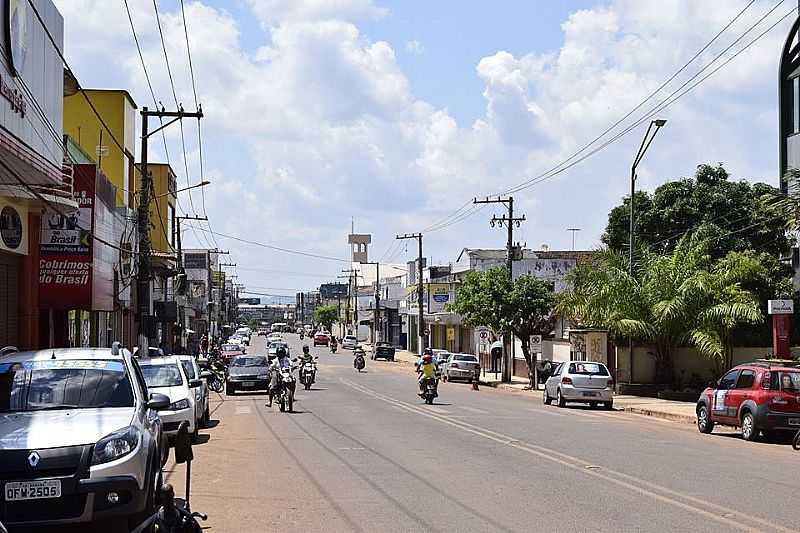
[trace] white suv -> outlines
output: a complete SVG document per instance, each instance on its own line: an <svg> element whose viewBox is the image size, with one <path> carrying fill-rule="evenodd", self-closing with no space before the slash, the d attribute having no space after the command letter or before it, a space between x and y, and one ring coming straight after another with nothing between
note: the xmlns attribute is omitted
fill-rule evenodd
<svg viewBox="0 0 800 533"><path fill-rule="evenodd" d="M196 416L196 402L195 389L201 388L201 379L189 379L177 356L143 358L138 361L144 376L149 391L162 393L169 398L170 404L158 414L162 420L165 434L170 437L177 435L181 422L186 421L189 425L188 430L195 442L198 436L198 426Z"/></svg>
<svg viewBox="0 0 800 533"><path fill-rule="evenodd" d="M0 506L0 521L7 525L38 526L57 523L90 523L127 519L129 531L154 512L158 490L162 482L161 467L166 461L167 446L157 410L169 406L169 399L161 394L149 394L135 358L116 343L114 348L67 348L2 354L0 358L0 478L3 502Z"/></svg>

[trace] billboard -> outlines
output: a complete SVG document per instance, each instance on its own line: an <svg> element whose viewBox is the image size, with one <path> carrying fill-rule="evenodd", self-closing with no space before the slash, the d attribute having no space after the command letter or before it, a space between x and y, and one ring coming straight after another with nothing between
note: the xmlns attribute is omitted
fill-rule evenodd
<svg viewBox="0 0 800 533"><path fill-rule="evenodd" d="M239 303L241 304L254 305L260 305L261 303L261 299L259 298L239 298Z"/></svg>
<svg viewBox="0 0 800 533"><path fill-rule="evenodd" d="M183 261L183 265L185 269L207 269L207 253L184 253Z"/></svg>
<svg viewBox="0 0 800 533"><path fill-rule="evenodd" d="M319 291L320 297L324 300L330 299L345 298L348 296L349 285L344 283L329 283L325 284L320 284Z"/></svg>

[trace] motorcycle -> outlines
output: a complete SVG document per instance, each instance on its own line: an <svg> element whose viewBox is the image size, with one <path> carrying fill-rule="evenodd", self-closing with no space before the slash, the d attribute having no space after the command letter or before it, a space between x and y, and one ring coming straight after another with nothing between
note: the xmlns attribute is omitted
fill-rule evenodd
<svg viewBox="0 0 800 533"><path fill-rule="evenodd" d="M202 533L202 529L197 519L207 521L206 514L191 511L190 502L191 472L191 465L193 458L191 439L188 430L188 422L184 421L179 428L174 447L175 461L178 464L186 463L185 498L181 505L176 502L174 488L169 484L162 485L159 489L158 500L160 505L157 511L134 529L131 533L143 533L147 531L158 533Z"/></svg>
<svg viewBox="0 0 800 533"><path fill-rule="evenodd" d="M360 373L365 367L365 355L363 351L356 351L355 354L354 364L354 368Z"/></svg>
<svg viewBox="0 0 800 533"><path fill-rule="evenodd" d="M227 366L218 359L212 359L209 363L208 370L211 374L211 376L207 378L208 388L214 392L219 393L223 391L225 383L225 376L227 372Z"/></svg>
<svg viewBox="0 0 800 533"><path fill-rule="evenodd" d="M304 363L300 370L299 375L300 382L304 385L305 390L309 390L315 381L316 371L316 363L313 361L309 361Z"/></svg>
<svg viewBox="0 0 800 533"><path fill-rule="evenodd" d="M337 345L336 343L332 343L331 345L330 343L330 350L332 354L335 354L337 350Z"/></svg>
<svg viewBox="0 0 800 533"><path fill-rule="evenodd" d="M294 395L296 386L296 382L292 372L294 365L280 368L277 383L277 389L269 391L269 405L275 398L279 403L280 411L284 412L288 410L288 412L293 412Z"/></svg>
<svg viewBox="0 0 800 533"><path fill-rule="evenodd" d="M419 394L424 400L427 405L432 405L435 398L438 397L438 378L428 378L424 380L422 386L422 390Z"/></svg>
<svg viewBox="0 0 800 533"><path fill-rule="evenodd" d="M300 340L303 340L304 338L304 334L302 331L299 335Z"/></svg>

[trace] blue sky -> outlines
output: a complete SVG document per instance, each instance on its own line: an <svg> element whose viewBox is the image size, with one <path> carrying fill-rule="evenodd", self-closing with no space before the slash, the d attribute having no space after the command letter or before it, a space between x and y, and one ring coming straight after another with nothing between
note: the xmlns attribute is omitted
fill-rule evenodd
<svg viewBox="0 0 800 533"><path fill-rule="evenodd" d="M747 1L701 2L694 0L551 0L495 2L344 0L189 0L186 5L198 91L205 110L204 143L207 211L216 232L333 257L347 257L346 234L353 216L357 231L373 233L372 259L403 261L414 254L394 244L394 234L430 228L475 196L498 192L544 171L573 153L647 96L741 10ZM778 53L789 24L789 18L695 90L658 115L669 120L640 169L640 187L651 189L667 180L691 175L697 164L723 162L734 177L777 183L775 75ZM570 170L514 195L519 210L529 217L517 235L531 247L569 248L568 227L579 227L577 247L596 247L609 211L627 193L627 170L647 123ZM150 100L122 4L101 0L55 0L66 21L66 53L84 87L127 87L142 106ZM253 286L298 289L335 278L343 264L257 248L218 235L217 243L233 252L243 281ZM437 264L454 261L462 247L503 246L503 236L488 226L491 207L426 236L426 252ZM150 0L129 0L147 65L159 99L171 100L164 61ZM158 1L179 100L192 101L178 0ZM657 103L764 15L774 2L757 0L705 54L651 102ZM200 179L193 124L187 142L190 184ZM168 135L173 165L185 182L177 129ZM788 13L793 2L785 2L758 29ZM199 240L190 232L185 239L189 246Z"/></svg>

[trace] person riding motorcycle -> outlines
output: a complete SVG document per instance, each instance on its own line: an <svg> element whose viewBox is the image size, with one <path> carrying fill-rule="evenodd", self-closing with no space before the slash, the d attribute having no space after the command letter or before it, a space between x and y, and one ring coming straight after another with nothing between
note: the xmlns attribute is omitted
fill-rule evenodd
<svg viewBox="0 0 800 533"><path fill-rule="evenodd" d="M280 386L281 373L281 369L290 367L291 363L289 359L287 350L283 346L279 346L276 351L276 355L270 363L269 368L270 381L269 385L267 406L272 407L272 398L277 392Z"/></svg>
<svg viewBox="0 0 800 533"><path fill-rule="evenodd" d="M419 377L418 381L421 395L424 394L424 388L425 384L428 379L438 379L439 371L437 364L433 361L433 353L430 348L426 348L423 352L422 356L419 360L416 365L417 372Z"/></svg>
<svg viewBox="0 0 800 533"><path fill-rule="evenodd" d="M301 357L301 364L310 363L308 362L313 362L314 359L312 355L310 354L310 350L308 345L304 345L302 348L303 355Z"/></svg>

